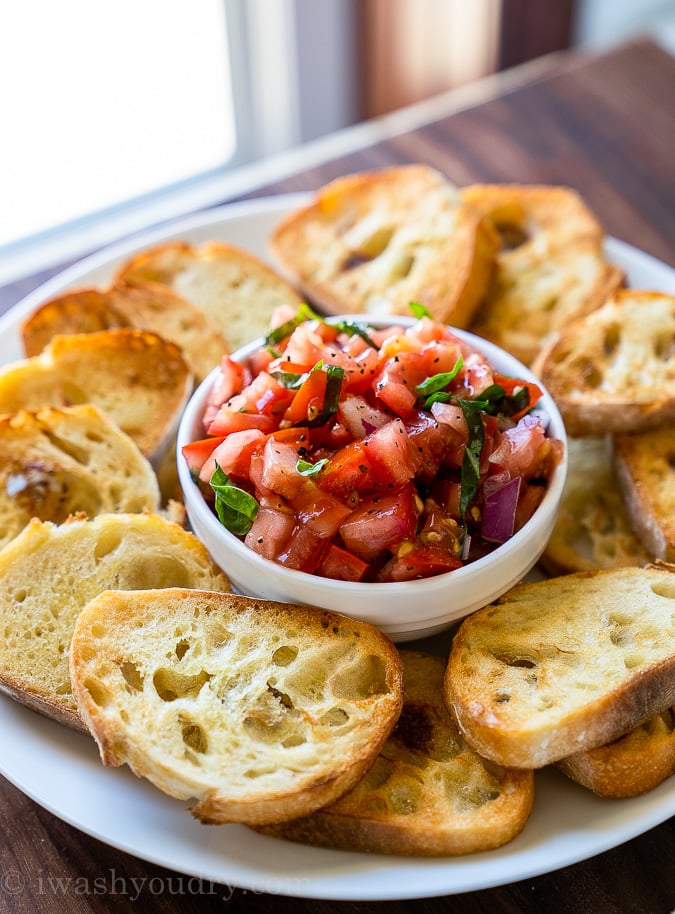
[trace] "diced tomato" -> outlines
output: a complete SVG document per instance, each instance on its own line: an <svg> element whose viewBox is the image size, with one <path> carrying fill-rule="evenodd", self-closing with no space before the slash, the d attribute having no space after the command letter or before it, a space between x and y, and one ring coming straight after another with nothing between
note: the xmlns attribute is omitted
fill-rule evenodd
<svg viewBox="0 0 675 914"><path fill-rule="evenodd" d="M295 525L294 513L289 509L285 511L278 508L272 508L261 505L254 521L244 541L247 546L259 554L269 559L274 559L290 537Z"/></svg>
<svg viewBox="0 0 675 914"><path fill-rule="evenodd" d="M330 538L334 536L340 525L349 515L352 509L336 498L321 489L310 479L304 479L299 491L290 500L290 505L295 512L297 520L315 535L324 538Z"/></svg>
<svg viewBox="0 0 675 914"><path fill-rule="evenodd" d="M375 495L363 499L338 530L346 548L367 562L376 557L385 549L391 550L404 540L413 538L416 532L419 510L416 502L414 485L410 484L392 494Z"/></svg>
<svg viewBox="0 0 675 914"><path fill-rule="evenodd" d="M272 416L255 413L248 413L235 410L224 404L218 412L208 428L209 434L217 436L224 436L247 429L258 429L264 433L271 433L275 427L275 421Z"/></svg>
<svg viewBox="0 0 675 914"><path fill-rule="evenodd" d="M461 514L460 506L461 492L461 482L447 477L443 477L433 481L430 490L430 495L444 510L449 516L459 520Z"/></svg>
<svg viewBox="0 0 675 914"><path fill-rule="evenodd" d="M297 327L290 337L284 350L284 355L290 362L311 367L315 365L323 358L324 342L322 338L308 322Z"/></svg>
<svg viewBox="0 0 675 914"><path fill-rule="evenodd" d="M363 442L373 473L374 480L377 485L383 487L399 487L411 480L415 473L415 467L412 460L408 436L403 422L397 418L368 436Z"/></svg>
<svg viewBox="0 0 675 914"><path fill-rule="evenodd" d="M193 478L198 478L201 469L213 452L223 441L223 437L211 437L192 442L182 447L182 454L187 463L188 467Z"/></svg>
<svg viewBox="0 0 675 914"><path fill-rule="evenodd" d="M267 372L261 372L253 380L240 394L236 395L229 400L227 406L233 410L249 413L262 414L280 418L293 399L294 392L286 388Z"/></svg>
<svg viewBox="0 0 675 914"><path fill-rule="evenodd" d="M250 372L241 364L236 362L226 355L221 361L220 367L208 397L203 420L205 428L209 427L220 407L236 394L240 393L245 385L251 380Z"/></svg>
<svg viewBox="0 0 675 914"><path fill-rule="evenodd" d="M414 546L409 552L403 547L400 555L396 555L386 563L378 573L377 582L406 581L429 577L451 571L462 566L461 559L444 549L430 545Z"/></svg>
<svg viewBox="0 0 675 914"><path fill-rule="evenodd" d="M200 474L200 479L204 482L209 482L214 471L217 463L226 474L248 479L251 456L256 445L263 441L265 435L258 429L248 429L233 433L223 439L203 464Z"/></svg>
<svg viewBox="0 0 675 914"><path fill-rule="evenodd" d="M305 527L296 525L290 537L276 557L276 561L285 566L309 573L314 573L320 564L329 546L329 540L317 536Z"/></svg>
<svg viewBox="0 0 675 914"><path fill-rule="evenodd" d="M309 435L312 446L319 449L327 449L331 451L338 450L347 445L353 440L353 436L345 425L339 421L335 420L324 425L310 429Z"/></svg>
<svg viewBox="0 0 675 914"><path fill-rule="evenodd" d="M510 396L524 388L528 389L529 395L529 404L510 418L517 420L527 413L538 402L542 395L542 391L538 385L532 382L511 378L495 373L494 376L494 382L503 388L507 396Z"/></svg>
<svg viewBox="0 0 675 914"><path fill-rule="evenodd" d="M263 463L261 481L263 487L281 495L285 498L290 499L296 496L306 479L297 471L298 453L297 447L290 443L276 440L271 436L265 444L263 452Z"/></svg>
<svg viewBox="0 0 675 914"><path fill-rule="evenodd" d="M310 371L307 378L298 391L294 393L293 399L283 415L284 422L291 424L305 423L314 419L320 414L323 408L326 394L328 376L326 372L320 370Z"/></svg>
<svg viewBox="0 0 675 914"><path fill-rule="evenodd" d="M362 581L370 569L369 564L346 550L331 543L321 562L316 569L316 574L337 580L350 581Z"/></svg>
<svg viewBox="0 0 675 914"><path fill-rule="evenodd" d="M479 399L481 393L494 383L493 375L491 367L483 355L476 352L469 352L464 359L464 384L466 388L466 392L465 396L469 399Z"/></svg>
<svg viewBox="0 0 675 914"><path fill-rule="evenodd" d="M338 411L338 418L344 425L350 435L350 439L357 438L363 438L377 429L387 424L392 418L391 414L370 404L366 398L357 394L348 394L343 398Z"/></svg>
<svg viewBox="0 0 675 914"><path fill-rule="evenodd" d="M346 497L353 491L368 491L374 486L374 478L371 464L362 441L354 441L336 452L329 460L328 464L319 474L317 478L317 485L322 489L338 497Z"/></svg>
<svg viewBox="0 0 675 914"><path fill-rule="evenodd" d="M406 428L409 444L409 451L413 466L415 478L421 482L431 482L437 475L447 456L448 449L456 447L457 436L450 426L437 422L433 416L424 411L418 411L411 422L406 423Z"/></svg>
<svg viewBox="0 0 675 914"><path fill-rule="evenodd" d="M538 472L542 462L547 455L550 445L545 436L545 431L539 419L532 416L524 416L517 425L499 434L497 447L491 454L489 458L492 473L498 472L503 469L507 470L511 478L522 476L526 481Z"/></svg>
<svg viewBox="0 0 675 914"><path fill-rule="evenodd" d="M360 356L356 357L334 346L324 350L324 362L342 368L345 374L345 390L354 393L361 393L371 389L372 383L378 372L380 363L380 357L376 350L370 348L364 351Z"/></svg>

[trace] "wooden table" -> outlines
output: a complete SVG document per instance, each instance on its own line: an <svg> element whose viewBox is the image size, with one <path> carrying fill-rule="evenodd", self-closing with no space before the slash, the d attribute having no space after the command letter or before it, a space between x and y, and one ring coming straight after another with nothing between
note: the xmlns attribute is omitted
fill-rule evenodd
<svg viewBox="0 0 675 914"><path fill-rule="evenodd" d="M578 188L610 233L675 266L675 60L649 41L638 41L599 56L565 55L553 58L531 78L504 81L496 95L459 110L450 96L445 113L435 104L433 120L393 132L391 128L366 134L369 140L337 156L329 154L308 166L248 190L247 197L312 189L345 172L421 160L442 170L459 185L475 182L565 183ZM207 912L216 910L346 912L386 911L467 912L639 912L666 914L675 910L675 820L670 820L622 846L560 871L493 889L426 900L382 902L331 902L259 894L230 887L183 883L182 892L176 874L117 851L75 830L0 779L2 843L0 847L0 912L93 912L139 910L150 912ZM0 311L5 310L46 279L54 268L0 289Z"/></svg>

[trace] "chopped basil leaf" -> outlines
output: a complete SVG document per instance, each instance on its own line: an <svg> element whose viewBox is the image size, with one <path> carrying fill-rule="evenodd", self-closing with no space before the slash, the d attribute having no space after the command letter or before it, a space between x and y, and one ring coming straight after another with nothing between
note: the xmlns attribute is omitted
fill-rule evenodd
<svg viewBox="0 0 675 914"><path fill-rule="evenodd" d="M315 415L306 418L293 424L297 427L317 428L324 425L337 413L344 374L344 368L329 364L324 367L327 378L323 403ZM323 370L324 364L322 359L312 369L312 373Z"/></svg>
<svg viewBox="0 0 675 914"><path fill-rule="evenodd" d="M300 306L295 316L269 332L266 336L264 342L266 347L273 347L287 338L292 334L295 329L307 320L322 320L307 304L303 303Z"/></svg>
<svg viewBox="0 0 675 914"><path fill-rule="evenodd" d="M528 387L524 386L514 393L510 395L506 395L504 390L500 385L494 384L481 393L481 397L489 401L489 405L486 411L494 415L500 414L507 417L515 415L535 404L530 404L530 391Z"/></svg>
<svg viewBox="0 0 675 914"><path fill-rule="evenodd" d="M215 509L220 522L232 533L242 536L248 533L259 510L259 505L256 499L244 490L231 484L228 476L216 462L216 468L210 479L210 484L215 494Z"/></svg>
<svg viewBox="0 0 675 914"><path fill-rule="evenodd" d="M307 373L300 374L281 371L276 371L271 373L271 375L279 384L287 389L298 390L307 378Z"/></svg>
<svg viewBox="0 0 675 914"><path fill-rule="evenodd" d="M357 335L367 343L367 345L376 350L380 350L378 346L368 334L364 326L356 321L337 321L333 325L337 330L350 336Z"/></svg>
<svg viewBox="0 0 675 914"><path fill-rule="evenodd" d="M308 426L323 425L333 416L337 413L344 374L344 369L340 367L332 365L326 365L327 380L324 401L320 415L315 422L310 422Z"/></svg>
<svg viewBox="0 0 675 914"><path fill-rule="evenodd" d="M463 519L467 510L477 491L480 473L479 466L485 436L482 415L485 405L485 401L477 401L463 400L456 398L456 402L460 405L467 423L469 436L465 449L461 470L460 489L460 512Z"/></svg>
<svg viewBox="0 0 675 914"><path fill-rule="evenodd" d="M300 458L296 464L296 470L301 476L310 477L315 477L328 462L328 458L324 458L313 464Z"/></svg>
<svg viewBox="0 0 675 914"><path fill-rule="evenodd" d="M447 398L434 396L443 392L457 375L463 366L463 357L459 356L452 370L448 372L441 373L428 377L416 386L415 390L418 395L429 397L424 405L425 410L429 408L433 402L448 402L450 395Z"/></svg>
<svg viewBox="0 0 675 914"><path fill-rule="evenodd" d="M432 318L427 308L423 304L416 302L410 301L408 304L409 309L414 317L418 319L425 317Z"/></svg>

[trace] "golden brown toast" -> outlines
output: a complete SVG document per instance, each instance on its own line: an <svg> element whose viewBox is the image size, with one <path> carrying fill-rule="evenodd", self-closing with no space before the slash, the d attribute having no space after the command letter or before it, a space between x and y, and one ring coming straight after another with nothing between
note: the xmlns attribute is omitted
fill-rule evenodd
<svg viewBox="0 0 675 914"><path fill-rule="evenodd" d="M177 588L172 590L125 593L110 590L91 602L78 619L72 642L70 664L73 689L81 712L97 742L105 765L128 764L137 776L145 777L170 796L195 800L191 813L204 823L240 822L262 824L306 814L347 792L368 770L399 716L402 699L402 670L396 647L376 628L321 609Z"/></svg>
<svg viewBox="0 0 675 914"><path fill-rule="evenodd" d="M539 185L494 184L469 186L462 189L462 199L477 209L493 226L501 240L492 283L471 327L472 331L505 348L526 364L531 364L543 346L548 345L559 331L571 320L600 306L623 282L623 271L608 263L603 251L603 229L578 193L567 187Z"/></svg>
<svg viewBox="0 0 675 914"><path fill-rule="evenodd" d="M630 433L674 423L675 416L675 296L657 292L630 289L619 292L600 308L574 321L561 331L556 340L538 356L533 368L556 401L570 434L575 436Z"/></svg>
<svg viewBox="0 0 675 914"><path fill-rule="evenodd" d="M467 744L441 699L445 662L441 658L403 649L400 653L404 668L404 705L398 723L369 771L353 790L333 804L305 817L263 829L266 834L314 845L374 853L425 856L459 855L492 849L508 842L523 829L532 808L534 789L532 772L504 769L482 759Z"/></svg>
<svg viewBox="0 0 675 914"><path fill-rule="evenodd" d="M617 436L614 441L614 465L628 516L634 530L646 549L652 556L667 562L675 562L675 424L669 423L662 427L635 435Z"/></svg>
<svg viewBox="0 0 675 914"><path fill-rule="evenodd" d="M28 356L38 355L54 336L126 327L152 331L179 346L186 361L197 381L201 381L218 363L227 350L227 344L218 329L205 313L168 288L157 284L151 285L140 283L133 286L113 286L105 289L85 288L63 293L42 305L23 323L21 332L25 351Z"/></svg>
<svg viewBox="0 0 675 914"><path fill-rule="evenodd" d="M158 511L160 507L160 493L155 473L134 442L96 408L89 404L59 409L48 407L32 412L24 411L0 419L0 547L6 545L33 517L61 524L71 514L82 512L91 517L100 513Z"/></svg>
<svg viewBox="0 0 675 914"><path fill-rule="evenodd" d="M197 245L178 241L163 243L136 254L117 271L117 284L148 289L167 288L204 313L218 330L230 350L235 350L266 333L274 310L281 305L290 305L295 311L303 301L296 290L264 262L250 253L234 246L215 241L207 242Z"/></svg>
<svg viewBox="0 0 675 914"><path fill-rule="evenodd" d="M4 635L0 645L0 688L20 702L71 727L85 729L72 696L68 664L68 651L76 620L85 605L102 591L110 588L129 589L161 588L174 586L230 591L227 577L214 565L205 548L193 534L155 514L105 514L89 520L77 516L60 525L32 520L21 533L0 551L0 619Z"/></svg>
<svg viewBox="0 0 675 914"><path fill-rule="evenodd" d="M655 787L675 772L675 708L671 707L623 736L608 744L561 760L556 765L572 779L591 790L599 796L619 798L637 796Z"/></svg>
<svg viewBox="0 0 675 914"><path fill-rule="evenodd" d="M536 768L605 744L675 704L675 570L665 565L578 573L533 583L519 584L497 601L464 620L454 638L445 679L445 700L454 711L467 741L482 755L506 766Z"/></svg>
<svg viewBox="0 0 675 914"><path fill-rule="evenodd" d="M466 328L489 284L498 237L476 210L462 202L455 187L439 172L422 164L381 169L342 177L319 189L311 203L283 218L270 236L271 252L291 279L317 307L328 313L408 314L411 300L423 304L434 319Z"/></svg>
<svg viewBox="0 0 675 914"><path fill-rule="evenodd" d="M90 403L98 407L128 435L132 438L147 458L156 463L172 444L178 421L193 386L193 377L177 346L151 332L122 328L82 334L73 334L54 337L40 355L19 361L0 369L0 414L12 414L22 409L34 410L46 406L62 407Z"/></svg>
<svg viewBox="0 0 675 914"><path fill-rule="evenodd" d="M568 471L554 527L540 560L542 567L551 575L606 569L622 566L642 566L651 561L656 555L647 551L633 530L613 467L611 440L607 437L567 438Z"/></svg>

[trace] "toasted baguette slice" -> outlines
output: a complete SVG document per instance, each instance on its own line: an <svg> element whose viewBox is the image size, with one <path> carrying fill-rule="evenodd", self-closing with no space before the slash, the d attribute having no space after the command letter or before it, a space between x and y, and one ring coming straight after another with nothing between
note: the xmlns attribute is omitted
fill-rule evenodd
<svg viewBox="0 0 675 914"><path fill-rule="evenodd" d="M38 409L46 405L60 407L90 403L98 407L134 440L144 455L154 463L172 443L178 421L193 385L193 378L176 345L150 332L121 328L91 333L55 336L40 355L7 366L0 371L0 414L12 414L22 409Z"/></svg>
<svg viewBox="0 0 675 914"><path fill-rule="evenodd" d="M138 254L122 265L117 274L118 285L141 286L145 289L167 287L174 293L204 312L216 327L229 348L234 350L266 333L274 310L281 305L290 305L295 311L303 301L296 290L265 263L250 253L233 246L214 241L195 246L185 242L166 242Z"/></svg>
<svg viewBox="0 0 675 914"><path fill-rule="evenodd" d="M619 798L637 796L655 787L675 772L675 708L671 707L661 714L656 715L624 736L606 745L561 760L557 765L568 776L600 796Z"/></svg>
<svg viewBox="0 0 675 914"><path fill-rule="evenodd" d="M624 566L644 566L656 556L654 552L649 553L633 531L612 465L611 444L607 437L588 437L579 439L567 438L568 472L554 528L540 560L542 567L551 575L606 569Z"/></svg>
<svg viewBox="0 0 675 914"><path fill-rule="evenodd" d="M0 644L0 688L17 700L62 723L78 729L86 729L78 714L71 690L68 663L68 651L76 619L86 603L104 589L138 589L176 586L229 591L229 581L212 562L206 550L194 535L157 515L147 514L104 514L90 520L75 517L59 526L35 519L0 552L0 622L4 636Z"/></svg>
<svg viewBox="0 0 675 914"><path fill-rule="evenodd" d="M446 701L455 712L468 742L482 755L508 767L536 768L609 742L675 703L675 572L650 566L575 574L517 586L499 600L465 620L454 639L444 683Z"/></svg>
<svg viewBox="0 0 675 914"><path fill-rule="evenodd" d="M549 345L571 320L595 310L622 284L623 273L606 262L600 242L584 239L542 254L519 249L507 255L499 253L493 282L471 328L472 332L484 337L510 352L529 366L545 346Z"/></svg>
<svg viewBox="0 0 675 914"><path fill-rule="evenodd" d="M64 293L41 306L22 324L22 337L25 351L28 357L38 355L54 336L126 327L152 331L179 346L186 361L197 381L201 381L220 361L227 348L227 344L216 326L203 312L167 287L140 283L134 286L114 286L106 289L86 288Z"/></svg>
<svg viewBox="0 0 675 914"><path fill-rule="evenodd" d="M307 814L351 789L373 762L396 721L402 704L402 670L394 644L373 627L321 609L255 600L243 596L173 590L129 593L109 592L90 602L78 620L71 646L71 678L80 710L99 746L102 761L109 766L127 763L138 777L145 777L170 796L196 800L192 814L205 823L241 822L259 824Z"/></svg>
<svg viewBox="0 0 675 914"><path fill-rule="evenodd" d="M305 817L263 829L264 833L308 844L374 853L424 856L459 855L492 849L508 842L523 829L532 808L534 792L533 772L504 769L482 759L467 745L441 699L445 662L439 658L407 650L400 652L404 667L404 706L397 724L371 769L353 790L331 805Z"/></svg>
<svg viewBox="0 0 675 914"><path fill-rule="evenodd" d="M597 219L574 190L561 186L498 184L468 186L461 191L462 199L480 211L491 223L501 239L494 279L471 329L506 349L529 365L544 345L548 345L559 331L571 320L600 306L623 281L623 272L608 263L602 250L603 230Z"/></svg>
<svg viewBox="0 0 675 914"><path fill-rule="evenodd" d="M675 562L675 427L670 423L661 428L631 436L617 436L614 440L614 463L616 473L631 524L647 550L655 557L668 562Z"/></svg>
<svg viewBox="0 0 675 914"><path fill-rule="evenodd" d="M602 226L579 194L569 187L553 185L524 185L513 183L509 184L474 184L461 189L461 198L488 219L500 236L503 256L507 257L517 250L528 252L532 256L537 257L583 239L601 242L604 234Z"/></svg>
<svg viewBox="0 0 675 914"><path fill-rule="evenodd" d="M127 319L116 307L104 291L94 288L86 288L63 294L46 302L33 312L21 325L21 335L25 354L29 358L40 354L54 336L96 332L130 326Z"/></svg>
<svg viewBox="0 0 675 914"><path fill-rule="evenodd" d="M47 407L37 411L22 411L12 416L0 418L0 548L19 533L32 517L62 523L71 514L82 512L91 517L100 513L158 511L160 507L159 485L153 469L133 441L96 408L89 404L61 409Z"/></svg>
<svg viewBox="0 0 675 914"><path fill-rule="evenodd" d="M674 422L675 415L675 296L657 292L631 290L619 292L599 309L574 321L560 333L556 341L541 353L533 367L556 401L570 434L580 436L602 433L630 433Z"/></svg>
<svg viewBox="0 0 675 914"><path fill-rule="evenodd" d="M327 313L408 314L411 300L423 304L434 319L466 328L486 291L491 275L499 239L476 210L462 202L454 186L440 173L426 166L411 165L349 175L338 179L319 190L311 204L286 216L275 228L270 239L271 250L287 274L315 304Z"/></svg>

